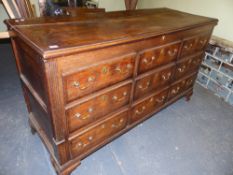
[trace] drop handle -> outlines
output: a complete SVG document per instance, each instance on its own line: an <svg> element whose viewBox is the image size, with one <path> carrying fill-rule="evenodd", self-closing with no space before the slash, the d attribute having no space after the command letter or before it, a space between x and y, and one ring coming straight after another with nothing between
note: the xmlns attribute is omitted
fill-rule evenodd
<svg viewBox="0 0 233 175"><path fill-rule="evenodd" d="M112 99L117 102L121 102L121 101L125 100L125 98L128 94L125 90L125 93L124 91L122 97L120 97L120 98L116 95L113 96Z"/></svg>
<svg viewBox="0 0 233 175"><path fill-rule="evenodd" d="M73 84L74 87L78 88L80 85L81 84L77 81L74 81Z"/></svg>
<svg viewBox="0 0 233 175"><path fill-rule="evenodd" d="M121 66L117 66L115 69L115 71L116 71L122 74L128 74L132 68L133 67L132 64L130 64L130 63L126 65L126 68L122 68Z"/></svg>
<svg viewBox="0 0 233 175"><path fill-rule="evenodd" d="M76 113L75 116L77 118L83 120L85 120L91 117L90 116L89 114L85 115L81 115L80 113Z"/></svg>
<svg viewBox="0 0 233 175"><path fill-rule="evenodd" d="M89 114L83 115L79 114L81 113L77 113L76 112L75 117L79 119L85 120L89 118L90 118L90 113L94 112L93 111L93 108L89 107L91 108L87 108L89 109L87 110Z"/></svg>
<svg viewBox="0 0 233 175"><path fill-rule="evenodd" d="M180 88L180 87L175 88L177 89L172 89L172 94L177 94L179 92Z"/></svg>
<svg viewBox="0 0 233 175"><path fill-rule="evenodd" d="M171 74L171 72L167 73L167 75L162 75L162 79L166 81L167 80L170 78Z"/></svg>
<svg viewBox="0 0 233 175"><path fill-rule="evenodd" d="M103 129L106 127L105 124L102 124L101 127Z"/></svg>
<svg viewBox="0 0 233 175"><path fill-rule="evenodd" d="M166 36L164 34L162 37L163 42L166 38Z"/></svg>
<svg viewBox="0 0 233 175"><path fill-rule="evenodd" d="M93 83L94 82L96 78L94 76L90 76L90 78L89 76L87 80L88 84L85 86L81 86L80 82L76 81L73 82L73 86L76 88L79 88L80 90L84 90L90 87L91 83Z"/></svg>
<svg viewBox="0 0 233 175"><path fill-rule="evenodd" d="M78 149L86 147L88 144L89 143L78 142L78 144L76 146Z"/></svg>
<svg viewBox="0 0 233 175"><path fill-rule="evenodd" d="M165 96L162 96L161 99L156 99L156 102L160 103L164 102L165 98Z"/></svg>
<svg viewBox="0 0 233 175"><path fill-rule="evenodd" d="M113 124L110 126L113 128L117 128L117 125Z"/></svg>
<svg viewBox="0 0 233 175"><path fill-rule="evenodd" d="M89 78L88 76L88 82L94 82L95 81L95 77L94 76L90 76Z"/></svg>
<svg viewBox="0 0 233 175"><path fill-rule="evenodd" d="M145 111L146 107L144 106L142 106L141 110L138 109L134 112L138 115L139 115L143 113Z"/></svg>
<svg viewBox="0 0 233 175"><path fill-rule="evenodd" d="M145 58L144 57L143 62L148 65L152 64L155 59L155 56L150 57L152 58Z"/></svg>
<svg viewBox="0 0 233 175"><path fill-rule="evenodd" d="M181 74L182 73L185 71L186 67L184 64L183 66L178 68L178 70Z"/></svg>
<svg viewBox="0 0 233 175"><path fill-rule="evenodd" d="M201 63L202 59L196 59L198 60L194 60L193 62L195 65L199 65Z"/></svg>
<svg viewBox="0 0 233 175"><path fill-rule="evenodd" d="M176 49L172 50L174 51L169 50L168 53L168 55L172 57L175 56L178 50Z"/></svg>
<svg viewBox="0 0 233 175"><path fill-rule="evenodd" d="M83 143L82 142L78 142L77 146L78 148L83 147Z"/></svg>
<svg viewBox="0 0 233 175"><path fill-rule="evenodd" d="M200 44L203 45L205 44L207 40L205 38L204 40L200 40Z"/></svg>
<svg viewBox="0 0 233 175"><path fill-rule="evenodd" d="M93 108L91 106L89 109L88 107L88 112L91 113L93 112Z"/></svg>
<svg viewBox="0 0 233 175"><path fill-rule="evenodd" d="M144 86L140 84L140 85L137 87L143 91L149 88L150 84L150 82L147 82L145 87L142 87Z"/></svg>
<svg viewBox="0 0 233 175"><path fill-rule="evenodd" d="M111 127L114 128L119 128L121 126L121 122L120 124L112 124Z"/></svg>
<svg viewBox="0 0 233 175"><path fill-rule="evenodd" d="M94 140L93 139L93 136L89 136L88 139L90 141Z"/></svg>
<svg viewBox="0 0 233 175"><path fill-rule="evenodd" d="M188 50L192 48L193 44L191 42L190 44L187 44L183 47L187 50Z"/></svg>
<svg viewBox="0 0 233 175"><path fill-rule="evenodd" d="M111 127L113 128L117 128L121 127L122 123L123 125L124 119L122 118L120 119L118 124L112 124Z"/></svg>
<svg viewBox="0 0 233 175"><path fill-rule="evenodd" d="M193 82L193 80L189 80L187 83L188 86L192 84Z"/></svg>
<svg viewBox="0 0 233 175"><path fill-rule="evenodd" d="M132 64L128 63L130 64L127 64L126 68L127 66L127 69L132 69L133 65L132 67Z"/></svg>
<svg viewBox="0 0 233 175"><path fill-rule="evenodd" d="M151 97L149 101L151 104L154 100L154 97Z"/></svg>

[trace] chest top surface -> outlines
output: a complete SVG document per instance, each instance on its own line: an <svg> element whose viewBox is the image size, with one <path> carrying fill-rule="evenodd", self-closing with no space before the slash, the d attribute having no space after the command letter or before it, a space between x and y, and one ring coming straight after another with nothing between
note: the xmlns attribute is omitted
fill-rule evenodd
<svg viewBox="0 0 233 175"><path fill-rule="evenodd" d="M161 8L157 9L140 10L130 11L123 11L111 12L96 14L87 14L74 17L50 17L29 19L9 20L5 22L17 35L29 44L41 54L45 58L54 57L59 54L65 54L71 51L71 50L77 52L85 47L86 48L97 48L101 46L109 46L126 42L130 42L145 38L196 27L210 23L215 24L217 23L217 19L209 18L190 14L165 8Z"/></svg>

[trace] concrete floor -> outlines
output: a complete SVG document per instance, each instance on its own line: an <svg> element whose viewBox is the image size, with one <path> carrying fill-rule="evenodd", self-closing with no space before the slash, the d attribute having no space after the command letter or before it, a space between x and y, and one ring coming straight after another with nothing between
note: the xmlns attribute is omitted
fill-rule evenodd
<svg viewBox="0 0 233 175"><path fill-rule="evenodd" d="M233 175L233 108L198 85L196 85L192 99L188 103L183 100L180 100L143 123L91 155L82 161L81 166L74 171L72 175L172 175ZM32 135L28 126L27 119L27 113L16 70L15 65L9 44L0 44L0 51L0 141L0 175L56 175L50 163L48 154L37 135Z"/></svg>

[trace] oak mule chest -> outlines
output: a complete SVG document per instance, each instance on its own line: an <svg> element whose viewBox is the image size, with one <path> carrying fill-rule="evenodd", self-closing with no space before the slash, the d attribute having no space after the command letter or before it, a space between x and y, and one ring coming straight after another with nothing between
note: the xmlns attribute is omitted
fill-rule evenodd
<svg viewBox="0 0 233 175"><path fill-rule="evenodd" d="M87 14L74 17L62 17L26 19L15 19L6 21L8 28L13 34L11 39L23 91L29 114L29 123L33 131L37 131L50 154L52 163L58 175L68 175L79 165L81 160L94 151L130 129L136 125L182 97L189 100L193 91L193 87L204 52L213 30L218 21L214 19L193 15L165 8L157 9L112 12L96 14Z"/></svg>

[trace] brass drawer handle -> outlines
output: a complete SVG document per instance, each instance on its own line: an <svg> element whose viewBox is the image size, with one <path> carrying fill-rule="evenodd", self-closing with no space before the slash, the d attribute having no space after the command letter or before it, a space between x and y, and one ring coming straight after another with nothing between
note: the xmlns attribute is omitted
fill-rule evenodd
<svg viewBox="0 0 233 175"><path fill-rule="evenodd" d="M78 142L77 146L80 148L81 147L83 147L83 143L82 142Z"/></svg>
<svg viewBox="0 0 233 175"><path fill-rule="evenodd" d="M161 103L163 103L165 99L165 96L162 96L161 99L156 99L156 102Z"/></svg>
<svg viewBox="0 0 233 175"><path fill-rule="evenodd" d="M81 86L80 83L81 82L75 81L74 80L73 85L75 88L79 88L80 90L84 90L88 88L89 86L90 85L86 86ZM89 83L93 83L94 82L96 78L94 76L90 76L90 78L89 76L87 80L88 82Z"/></svg>
<svg viewBox="0 0 233 175"><path fill-rule="evenodd" d="M94 82L95 81L95 77L94 76L90 76L89 78L88 76L88 82Z"/></svg>
<svg viewBox="0 0 233 175"><path fill-rule="evenodd" d="M115 95L111 98L115 101L120 102L125 100L125 97L129 94L125 91L123 94L123 96L119 98L117 95Z"/></svg>
<svg viewBox="0 0 233 175"><path fill-rule="evenodd" d="M193 82L192 78L191 80L187 81L187 84L188 86L192 84Z"/></svg>
<svg viewBox="0 0 233 175"><path fill-rule="evenodd" d="M153 102L154 101L154 97L151 97L149 101L149 102Z"/></svg>
<svg viewBox="0 0 233 175"><path fill-rule="evenodd" d="M141 85L140 85L137 87L143 91L147 89L148 89L149 85L150 87L150 82L147 82L145 87L144 87Z"/></svg>
<svg viewBox="0 0 233 175"><path fill-rule="evenodd" d="M89 136L88 139L90 141L94 140L93 139L93 136Z"/></svg>
<svg viewBox="0 0 233 175"><path fill-rule="evenodd" d="M78 149L86 147L88 144L89 143L85 143L85 144L82 142L78 142L78 144L76 146Z"/></svg>
<svg viewBox="0 0 233 175"><path fill-rule="evenodd" d="M76 113L75 116L76 118L84 120L88 119L90 116L89 114L85 115L81 115L80 113Z"/></svg>
<svg viewBox="0 0 233 175"><path fill-rule="evenodd" d="M171 76L171 72L170 72L168 73L166 74L168 75L162 75L162 79L165 81L169 80Z"/></svg>
<svg viewBox="0 0 233 175"><path fill-rule="evenodd" d="M178 70L181 74L182 73L185 71L186 67L184 64L183 66L178 68Z"/></svg>
<svg viewBox="0 0 233 175"><path fill-rule="evenodd" d="M194 65L199 65L201 63L202 59L197 59L199 60L195 60L193 61Z"/></svg>
<svg viewBox="0 0 233 175"><path fill-rule="evenodd" d="M120 73L122 73L123 70L118 66L118 68L117 66L115 70L119 72Z"/></svg>
<svg viewBox="0 0 233 175"><path fill-rule="evenodd" d="M166 36L164 34L162 37L163 42L166 38Z"/></svg>
<svg viewBox="0 0 233 175"><path fill-rule="evenodd" d="M201 40L198 42L202 45L204 45L206 43L207 39L203 39L205 40Z"/></svg>
<svg viewBox="0 0 233 175"><path fill-rule="evenodd" d="M141 110L138 109L134 112L138 115L139 115L143 113L145 111L146 107L144 106L142 106Z"/></svg>
<svg viewBox="0 0 233 175"><path fill-rule="evenodd" d="M176 49L172 50L174 51L169 50L168 53L168 55L172 57L175 56L178 50Z"/></svg>
<svg viewBox="0 0 233 175"><path fill-rule="evenodd" d="M123 123L124 121L124 119L122 117L120 120L120 123Z"/></svg>
<svg viewBox="0 0 233 175"><path fill-rule="evenodd" d="M122 118L120 119L118 124L112 124L111 127L114 128L120 128L122 125L124 121L124 119Z"/></svg>
<svg viewBox="0 0 233 175"><path fill-rule="evenodd" d="M102 95L101 98L102 101L107 101L108 97L107 95Z"/></svg>
<svg viewBox="0 0 233 175"><path fill-rule="evenodd" d="M103 129L106 127L105 124L102 124L101 127Z"/></svg>
<svg viewBox="0 0 233 175"><path fill-rule="evenodd" d="M75 87L79 87L80 85L80 83L76 81L74 82L73 83L74 88Z"/></svg>
<svg viewBox="0 0 233 175"><path fill-rule="evenodd" d="M75 117L79 119L85 120L89 118L90 118L90 114L84 115L79 114L81 113L77 113L76 112ZM88 108L88 112L91 113L93 112L93 108L89 107L91 108Z"/></svg>
<svg viewBox="0 0 233 175"><path fill-rule="evenodd" d="M179 92L180 88L179 86L177 87L175 88L177 89L172 89L172 94L177 94Z"/></svg>
<svg viewBox="0 0 233 175"><path fill-rule="evenodd" d="M118 126L114 124L112 124L111 127L113 128L117 128Z"/></svg>
<svg viewBox="0 0 233 175"><path fill-rule="evenodd" d="M132 64L128 64L127 63L126 68L125 70L119 66L116 67L115 70L116 71L123 74L127 74L131 71L129 70L132 69Z"/></svg>
<svg viewBox="0 0 233 175"><path fill-rule="evenodd" d="M88 112L91 113L93 112L93 108L91 106L89 109L88 107Z"/></svg>
<svg viewBox="0 0 233 175"><path fill-rule="evenodd" d="M183 47L187 50L190 50L193 46L193 44L191 42L190 44L187 44Z"/></svg>
<svg viewBox="0 0 233 175"><path fill-rule="evenodd" d="M128 63L130 64L127 64L126 68L127 66L127 69L132 69L133 65L132 67L132 64Z"/></svg>
<svg viewBox="0 0 233 175"><path fill-rule="evenodd" d="M197 61L195 59L193 62L194 65L197 65Z"/></svg>
<svg viewBox="0 0 233 175"><path fill-rule="evenodd" d="M153 55L149 61L149 58L145 58L143 59L143 63L147 64L148 65L152 64L155 59L155 55L154 57Z"/></svg>
<svg viewBox="0 0 233 175"><path fill-rule="evenodd" d="M84 90L88 88L90 86L85 86L81 87L80 85L79 89L82 90Z"/></svg>
<svg viewBox="0 0 233 175"><path fill-rule="evenodd" d="M182 87L186 84L186 80L183 80L181 83L181 87Z"/></svg>

